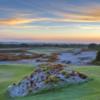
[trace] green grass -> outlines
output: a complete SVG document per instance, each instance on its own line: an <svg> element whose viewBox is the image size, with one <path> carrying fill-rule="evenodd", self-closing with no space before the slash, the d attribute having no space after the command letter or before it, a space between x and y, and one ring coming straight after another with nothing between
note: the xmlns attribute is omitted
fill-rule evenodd
<svg viewBox="0 0 100 100"><path fill-rule="evenodd" d="M63 52L67 51L71 50L69 51L73 50L73 48L69 48L61 47L36 47L38 48L33 48L30 50L26 50L29 52L33 53L34 52L39 53L48 54L56 52Z"/></svg>
<svg viewBox="0 0 100 100"><path fill-rule="evenodd" d="M0 100L8 100L6 96L5 97L5 92L8 86L9 85L13 83L14 82L19 82L17 81L21 80L21 78L27 75L32 72L33 68L33 66L31 65L0 65Z"/></svg>
<svg viewBox="0 0 100 100"><path fill-rule="evenodd" d="M33 66L31 65L0 65L0 100L100 100L100 66L95 66L87 67L89 66L81 67L75 67L74 66L75 70L80 71L86 74L91 78L92 78L94 79L86 83L82 84L66 86L63 88L59 88L48 91L44 91L40 93L32 95L32 94L28 96L24 97L16 98L8 98L8 96L3 93L6 91L7 86L13 82L18 82L23 76L27 75L32 72Z"/></svg>

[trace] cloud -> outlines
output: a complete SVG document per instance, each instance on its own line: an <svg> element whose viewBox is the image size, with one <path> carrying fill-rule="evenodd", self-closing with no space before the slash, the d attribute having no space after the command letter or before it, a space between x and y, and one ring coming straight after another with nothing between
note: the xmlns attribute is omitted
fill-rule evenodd
<svg viewBox="0 0 100 100"><path fill-rule="evenodd" d="M46 7L42 7L42 5L40 4L41 6L38 8L42 8L43 11L39 11L39 9L37 9L37 10L33 12L31 11L35 9L31 9L32 7L34 8L36 7L33 7L30 3L26 6L30 5L29 6L31 5L31 8L27 9L26 8L23 12L23 9L18 10L18 11L14 9L15 10L14 12L12 8L8 9L10 14L10 12L13 12L15 15L15 16L11 14L12 15L8 18L2 19L0 19L0 25L17 25L30 23L37 22L42 22L42 23L46 22L57 23L57 22L59 23L76 22L81 22L79 23L88 22L100 22L100 5L96 3L97 4L90 4L89 6L89 4L82 6L79 5L79 6L67 4L64 4L64 7L62 8L60 8L60 5L55 5L55 8L54 5L51 3L52 4L47 7L47 5L44 6ZM62 1L61 5L62 3L61 7L62 7L63 3ZM49 13L49 14L47 17L46 14L47 14ZM67 8L65 5L68 5ZM3 8L0 10L3 11ZM52 16L53 15L55 16ZM16 19L15 17L16 16Z"/></svg>
<svg viewBox="0 0 100 100"><path fill-rule="evenodd" d="M63 17L63 20L62 21L68 22L66 21L75 22L100 22L100 4L94 4L96 3L88 5L82 6L77 6L79 7L75 6L77 7L73 6L71 7L73 8L67 8L71 10L71 11L67 12L69 11L59 12L55 12L59 14L57 15Z"/></svg>
<svg viewBox="0 0 100 100"><path fill-rule="evenodd" d="M78 28L88 30L100 30L100 26L96 26L92 25L94 26L78 26Z"/></svg>
<svg viewBox="0 0 100 100"><path fill-rule="evenodd" d="M12 18L8 19L0 19L0 25L15 25L29 23L41 21L46 21L50 19L47 18Z"/></svg>
<svg viewBox="0 0 100 100"><path fill-rule="evenodd" d="M32 19L28 19L16 18L12 18L10 19L0 19L0 25L13 25L26 23L32 22Z"/></svg>

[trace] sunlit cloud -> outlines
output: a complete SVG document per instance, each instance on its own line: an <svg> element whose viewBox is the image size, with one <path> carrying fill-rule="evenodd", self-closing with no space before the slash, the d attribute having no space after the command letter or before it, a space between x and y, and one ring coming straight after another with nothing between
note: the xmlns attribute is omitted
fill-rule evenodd
<svg viewBox="0 0 100 100"><path fill-rule="evenodd" d="M68 41L98 41L100 42L100 17L100 1L98 0L19 0L12 0L8 2L8 0L0 0L0 39L5 38L11 39L36 40L54 40L61 41L59 40Z"/></svg>
<svg viewBox="0 0 100 100"><path fill-rule="evenodd" d="M9 19L0 19L0 25L13 25L22 24L34 22L39 21L46 21L48 19L44 18L32 18L28 19L22 18L11 18Z"/></svg>
<svg viewBox="0 0 100 100"><path fill-rule="evenodd" d="M56 22L60 23L75 22L81 22L79 23L83 22L81 23L86 22L84 23L89 22L100 22L100 6L96 5L92 6L88 6L88 7L86 6L85 8L81 7L77 7L81 10L77 10L79 11L72 13L74 12L69 12L65 11L64 13L63 11L61 12L59 11L51 12L56 14L54 15L59 17L55 17L49 18L51 17L38 16L35 18L33 18L31 13L18 13L18 11L15 15L17 16L13 18L11 15L11 18L0 19L0 25L14 25L23 24L37 22L44 22L42 23L47 22ZM31 16L30 18L27 18L28 15L28 17Z"/></svg>
<svg viewBox="0 0 100 100"><path fill-rule="evenodd" d="M26 23L32 22L32 19L23 19L17 18L13 18L11 19L0 19L0 25L13 25Z"/></svg>
<svg viewBox="0 0 100 100"><path fill-rule="evenodd" d="M90 30L100 30L100 26L77 26L81 29Z"/></svg>
<svg viewBox="0 0 100 100"><path fill-rule="evenodd" d="M59 20L58 18L58 21L65 22L100 22L100 6L96 5L92 6L93 5L89 6L85 6L84 8L82 7L78 7L79 11L78 9L76 13L76 10L75 13L73 9L73 12L56 12L57 15L63 17L61 18L64 18ZM76 8L77 10L77 7Z"/></svg>

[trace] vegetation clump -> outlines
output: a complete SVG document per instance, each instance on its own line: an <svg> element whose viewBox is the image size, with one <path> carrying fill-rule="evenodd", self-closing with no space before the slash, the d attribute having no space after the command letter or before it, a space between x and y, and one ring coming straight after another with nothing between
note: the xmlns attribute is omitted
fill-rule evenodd
<svg viewBox="0 0 100 100"><path fill-rule="evenodd" d="M100 52L99 50L96 57L96 61L100 61Z"/></svg>
<svg viewBox="0 0 100 100"><path fill-rule="evenodd" d="M29 94L30 92L32 93L36 93L42 91L40 90L50 89L56 86L60 86L62 84L74 84L86 82L88 79L89 78L85 75L81 73L74 71L68 71L64 68L67 67L61 64L55 64L49 63L47 64L43 64L38 67L34 70L30 76L27 76L22 79L18 84L15 84L15 83L9 86L7 90L10 96L12 97L21 96L25 96Z"/></svg>
<svg viewBox="0 0 100 100"><path fill-rule="evenodd" d="M99 65L100 65L100 51L98 51L96 57L96 58L93 62L94 64Z"/></svg>

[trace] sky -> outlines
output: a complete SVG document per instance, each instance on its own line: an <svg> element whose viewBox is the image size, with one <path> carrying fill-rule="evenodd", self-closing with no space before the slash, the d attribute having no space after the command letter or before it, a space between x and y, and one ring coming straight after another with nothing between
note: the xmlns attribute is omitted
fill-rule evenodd
<svg viewBox="0 0 100 100"><path fill-rule="evenodd" d="M76 43L100 43L100 0L0 0L0 41L29 41L56 42Z"/></svg>

